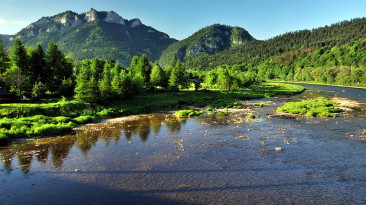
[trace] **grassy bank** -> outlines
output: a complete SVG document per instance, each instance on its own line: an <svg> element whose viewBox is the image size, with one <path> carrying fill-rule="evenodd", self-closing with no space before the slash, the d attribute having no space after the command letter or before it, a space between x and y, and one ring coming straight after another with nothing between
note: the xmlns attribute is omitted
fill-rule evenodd
<svg viewBox="0 0 366 205"><path fill-rule="evenodd" d="M229 108L237 106L236 100L240 100L264 98L279 95L289 95L301 92L305 89L302 86L286 84L276 83L265 83L265 84L253 86L252 88L244 89L234 92L223 92L212 90L148 93L139 95L132 99L125 100L108 106L93 105L72 100L61 99L60 101L56 102L26 103L6 104L0 104L0 115L2 119L0 121L0 143L5 143L16 138L55 136L71 132L73 128L81 124L100 121L107 118L137 114L147 113L159 110L170 110L179 109L185 106L193 106L200 107L211 106L214 108Z"/></svg>

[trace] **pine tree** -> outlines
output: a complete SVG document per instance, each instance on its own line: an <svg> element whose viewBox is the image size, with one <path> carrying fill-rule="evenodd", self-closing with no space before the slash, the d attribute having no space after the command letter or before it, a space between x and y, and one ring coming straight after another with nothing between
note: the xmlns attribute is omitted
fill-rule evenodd
<svg viewBox="0 0 366 205"><path fill-rule="evenodd" d="M139 61L139 57L138 56L134 56L131 61L129 71L133 74L135 74L137 71L137 66Z"/></svg>
<svg viewBox="0 0 366 205"><path fill-rule="evenodd" d="M10 64L20 69L23 74L28 74L29 70L29 59L27 53L27 51L25 47L19 39L16 39L11 50L10 57Z"/></svg>
<svg viewBox="0 0 366 205"><path fill-rule="evenodd" d="M150 76L152 68L150 62L147 57L148 56L144 55L140 57L137 66L137 70L142 76L144 80L144 89L149 89L150 80Z"/></svg>
<svg viewBox="0 0 366 205"><path fill-rule="evenodd" d="M113 95L112 94L112 88L111 83L112 79L111 72L111 65L110 63L106 63L104 67L103 72L101 78L98 83L98 87L100 92L101 98L104 102L106 102L112 99Z"/></svg>
<svg viewBox="0 0 366 205"><path fill-rule="evenodd" d="M4 46L3 43L2 39L0 37L0 74L4 73L9 67L9 58L6 51Z"/></svg>
<svg viewBox="0 0 366 205"><path fill-rule="evenodd" d="M10 63L11 67L7 69L5 73L4 74L5 80L7 84L11 89L11 93L12 92L18 95L25 95L30 94L30 93L32 89L32 85L29 84L29 79L28 75L29 71L29 61L26 49L19 39L18 39L14 42L10 55Z"/></svg>
<svg viewBox="0 0 366 205"><path fill-rule="evenodd" d="M49 91L53 92L57 94L59 93L59 87L61 83L62 85L63 80L70 78L72 74L72 64L66 60L66 59L63 53L59 50L57 45L55 42L51 42L48 46L47 51L45 56L46 66L45 72L48 73L49 76L45 82Z"/></svg>
<svg viewBox="0 0 366 205"><path fill-rule="evenodd" d="M35 50L32 51L30 57L30 72L32 84L33 84L38 81L44 82L44 78L45 79L49 78L49 73L46 72L46 67L45 54L42 47L38 44Z"/></svg>
<svg viewBox="0 0 366 205"><path fill-rule="evenodd" d="M150 77L150 81L151 85L156 87L158 86L162 86L164 84L165 74L163 70L157 62L155 62L152 69Z"/></svg>
<svg viewBox="0 0 366 205"><path fill-rule="evenodd" d="M179 86L183 87L183 88L188 86L188 83L187 74L184 66L180 60L178 60L175 66L171 72L171 74L169 80L169 86L174 90L179 90Z"/></svg>

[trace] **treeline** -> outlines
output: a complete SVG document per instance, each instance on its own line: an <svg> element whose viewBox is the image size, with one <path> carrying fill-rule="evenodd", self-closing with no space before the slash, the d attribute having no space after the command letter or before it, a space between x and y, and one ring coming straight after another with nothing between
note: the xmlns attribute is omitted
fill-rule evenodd
<svg viewBox="0 0 366 205"><path fill-rule="evenodd" d="M207 72L186 69L186 66L179 60L173 59L167 67L161 67L158 62L152 63L145 55L133 57L129 68L124 68L117 61L94 58L90 60L87 59L80 62L74 62L62 53L55 42L50 43L46 51L39 45L34 49L25 47L20 40L16 40L8 55L2 43L0 43L0 55L1 79L2 87L9 90L14 94L18 96L25 96L34 99L49 97L73 96L77 99L83 102L103 104L112 102L123 99L130 98L140 93L149 92L155 92L160 90L175 91L192 87L196 90L200 88L204 84L204 88L226 90L234 90L249 86L260 81L256 75L255 70L250 70L243 66L222 66Z"/></svg>
<svg viewBox="0 0 366 205"><path fill-rule="evenodd" d="M291 51L308 49L315 50L325 47L330 47L339 46L356 41L361 39L366 38L366 18L357 18L350 21L345 21L328 26L310 30L304 30L292 32L277 36L271 39L257 42L250 46L238 47L225 51L211 55L207 54L202 54L193 56L185 61L186 67L202 70L211 69L224 64L232 65L245 63L254 66L258 65L270 58L274 56L278 56Z"/></svg>
<svg viewBox="0 0 366 205"><path fill-rule="evenodd" d="M79 65L74 68L74 74L76 78L75 98L84 102L99 103L103 103L132 97L137 94L145 92L154 92L158 89L167 89L176 91L189 86L188 79L188 74L183 64L179 61L173 61L171 65L167 69L163 69L157 62L153 63L149 61L145 54L140 57L134 56L128 69L121 67L119 63L112 60L104 60L96 58L89 60L83 60Z"/></svg>
<svg viewBox="0 0 366 205"><path fill-rule="evenodd" d="M331 84L350 85L366 85L366 39L362 39L351 43L339 46L325 47L313 50L297 50L289 52L279 56L272 57L255 67L259 75L264 79L276 79L290 81L307 81Z"/></svg>
<svg viewBox="0 0 366 205"><path fill-rule="evenodd" d="M16 39L8 55L1 41L0 42L0 86L19 96L26 96L36 98L44 97L46 93L55 96L71 96L73 93L73 74L72 69L73 67L71 59L66 58L63 53L59 50L57 45L55 42L51 42L45 52L39 44L35 49L25 47L19 39Z"/></svg>
<svg viewBox="0 0 366 205"><path fill-rule="evenodd" d="M226 73L236 73L232 71L239 70L243 72L238 75L251 84L263 80L275 80L301 82L312 82L330 84L362 86L366 86L366 39L362 39L354 42L338 46L327 46L316 49L303 49L290 51L278 56L274 56L256 64L250 62L229 66L224 64L209 71L200 71L206 74L206 79L210 76L212 72L217 73L217 71L223 72L222 69L227 70ZM205 79L205 83L210 81Z"/></svg>

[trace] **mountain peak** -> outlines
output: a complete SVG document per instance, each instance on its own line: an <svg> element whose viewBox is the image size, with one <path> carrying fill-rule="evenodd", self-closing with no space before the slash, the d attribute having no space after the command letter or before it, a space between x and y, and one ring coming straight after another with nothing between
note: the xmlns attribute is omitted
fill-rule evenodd
<svg viewBox="0 0 366 205"><path fill-rule="evenodd" d="M108 11L106 18L105 17L103 21L109 23L115 23L123 25L125 25L125 20L119 15L115 12L114 11L110 11L109 13Z"/></svg>
<svg viewBox="0 0 366 205"><path fill-rule="evenodd" d="M98 13L95 9L91 8L89 12L86 13L84 18L87 22L94 21L97 19L98 19Z"/></svg>
<svg viewBox="0 0 366 205"><path fill-rule="evenodd" d="M142 25L142 23L140 19L136 18L131 20L130 19L131 25L129 26L133 28L141 25Z"/></svg>
<svg viewBox="0 0 366 205"><path fill-rule="evenodd" d="M189 58L198 54L212 54L227 50L234 47L240 46L244 46L249 45L252 41L256 41L245 29L238 27L234 27L225 25L217 24L213 24L213 25L203 28L198 31L189 37L181 41L175 43L169 46L162 54L160 61L161 64L164 65L168 64L172 58L180 59L180 60L184 61Z"/></svg>

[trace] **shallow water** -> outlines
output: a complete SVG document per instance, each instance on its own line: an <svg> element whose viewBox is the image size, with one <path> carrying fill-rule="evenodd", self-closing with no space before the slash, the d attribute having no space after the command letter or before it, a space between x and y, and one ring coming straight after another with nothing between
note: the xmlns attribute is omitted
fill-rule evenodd
<svg viewBox="0 0 366 205"><path fill-rule="evenodd" d="M158 114L134 116L126 120L87 126L86 131L72 136L38 140L31 143L7 147L0 149L0 158L2 162L0 166L0 204L366 204L366 162L364 158L366 151L366 137L365 104L336 118L329 119L272 116L277 108L285 102L320 96L341 96L365 102L366 90L357 90L346 88L327 90L331 87L305 85L311 89L294 97L281 97L263 100L255 100L265 103L265 107L231 113L227 115L202 116L181 121L170 114ZM249 113L262 116L254 120L246 120L245 116ZM276 152L274 147L282 147L282 152Z"/></svg>

